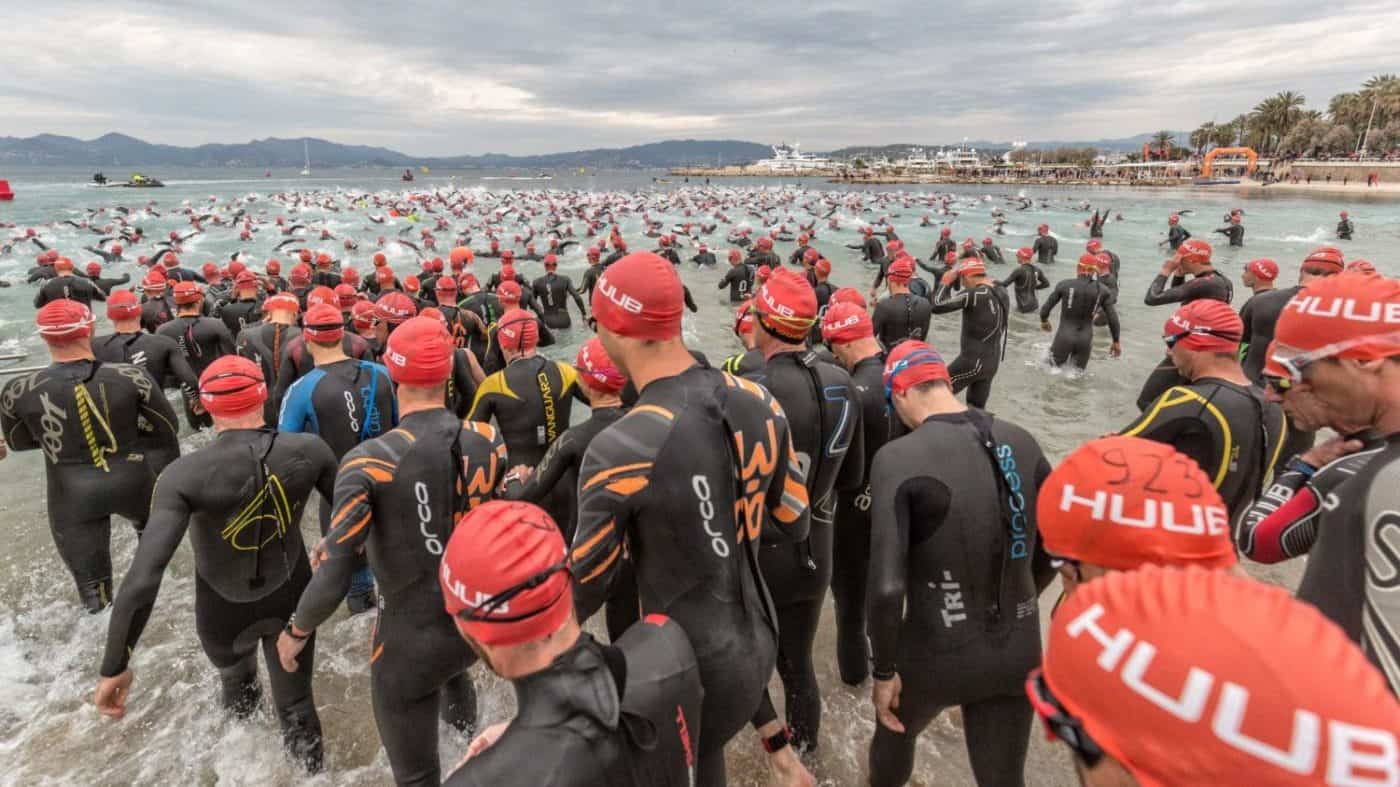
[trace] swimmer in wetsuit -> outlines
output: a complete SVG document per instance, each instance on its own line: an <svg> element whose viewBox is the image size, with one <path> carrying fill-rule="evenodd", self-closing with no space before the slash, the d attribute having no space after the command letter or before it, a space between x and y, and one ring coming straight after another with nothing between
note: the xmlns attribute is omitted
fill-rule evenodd
<svg viewBox="0 0 1400 787"><path fill-rule="evenodd" d="M442 406L454 349L450 336L438 321L424 316L408 320L389 337L384 359L397 388L400 426L381 437L363 443L348 453L336 478L331 529L315 551L321 561L277 644L284 669L295 670L307 637L329 618L349 589L360 549L365 550L382 598L370 652L371 691L376 724L398 785L438 785L441 781L438 748L438 715L463 732L476 723L475 690L466 671L476 660L444 612L444 601L437 577L445 542L461 514L491 497L506 466L505 448L497 431L488 425L462 421Z"/></svg>
<svg viewBox="0 0 1400 787"><path fill-rule="evenodd" d="M313 370L300 378L289 388L280 406L277 429L287 433L310 433L318 435L329 445L337 463L358 444L378 437L397 426L398 420L393 388L386 368L376 363L350 358L342 348L344 326L339 310L328 304L316 304L306 314L302 336L315 365ZM346 604L353 615L374 607L373 578L367 567L361 565L354 573ZM321 511L322 531L328 528L331 501L327 500Z"/></svg>
<svg viewBox="0 0 1400 787"><path fill-rule="evenodd" d="M178 313L173 319L159 327L157 334L177 341L195 375L200 375L218 358L235 352L233 337L223 322L215 318L201 316L204 302L203 292L195 282L183 281L174 286L174 299ZM194 397L185 397L185 409L188 423L192 429L201 429L213 424L207 413L199 412Z"/></svg>
<svg viewBox="0 0 1400 787"><path fill-rule="evenodd" d="M1336 234L1339 240L1349 240L1353 239L1354 231L1354 225L1349 218L1348 211L1341 211L1339 215L1339 221L1336 228Z"/></svg>
<svg viewBox="0 0 1400 787"><path fill-rule="evenodd" d="M243 329L262 320L262 303L259 297L259 285L253 274L245 270L236 277L232 300L220 303L212 311L212 316L221 319L234 337L239 336Z"/></svg>
<svg viewBox="0 0 1400 787"><path fill-rule="evenodd" d="M731 303L741 303L747 301L754 287L754 268L743 263L741 253L736 249L731 249L728 258L729 268L719 282L717 288L722 290L727 286L729 290L729 299Z"/></svg>
<svg viewBox="0 0 1400 787"><path fill-rule="evenodd" d="M1178 303L1185 305L1201 299L1214 299L1229 304L1233 296L1233 288L1229 278L1214 269L1211 263L1212 247L1203 241L1187 240L1177 249L1175 255L1164 263L1162 268L1149 287L1143 303L1152 306ZM1185 382L1168 355L1149 375L1138 395L1137 402L1139 410L1143 410L1169 387Z"/></svg>
<svg viewBox="0 0 1400 787"><path fill-rule="evenodd" d="M1244 375L1237 358L1243 327L1238 315L1224 303L1213 299L1200 299L1179 309L1163 327L1169 356L1188 383L1169 388L1121 433L1170 444L1196 462L1207 474L1223 498L1233 520L1258 498L1280 457L1287 430L1282 410L1263 396Z"/></svg>
<svg viewBox="0 0 1400 787"><path fill-rule="evenodd" d="M86 273L89 280L100 290L109 296L113 293L114 288L130 282L131 278L130 274L124 274L119 278L105 278L101 277L102 270L101 263L91 262L86 265Z"/></svg>
<svg viewBox="0 0 1400 787"><path fill-rule="evenodd" d="M1093 347L1093 324L1095 315L1102 314L1106 319L1111 335L1110 357L1121 356L1120 325L1112 292L1098 280L1099 260L1092 255L1084 254L1077 266L1077 277L1059 282L1040 310L1042 331L1051 331L1049 319L1056 305L1061 305L1060 323L1050 349L1050 363L1060 368L1070 361L1078 369L1086 369Z"/></svg>
<svg viewBox="0 0 1400 787"><path fill-rule="evenodd" d="M843 368L820 360L805 344L818 311L815 293L802 274L780 267L757 293L753 304L756 346L767 359L761 370L745 376L770 392L788 419L793 449L806 472L807 497L811 504L809 537L800 543L765 543L759 552L759 564L777 610L779 635L777 669L784 688L787 729L791 744L797 752L812 751L818 746L822 704L812 653L821 610L832 576L834 522L838 495L858 494L864 482L861 412L849 374ZM754 722L764 738L782 729L767 693Z"/></svg>
<svg viewBox="0 0 1400 787"><path fill-rule="evenodd" d="M60 257L53 265L55 276L47 281L36 294L33 302L36 310L53 301L63 299L73 300L91 308L91 304L94 300L101 301L106 300L106 293L95 285L88 279L75 274L72 261L67 258Z"/></svg>
<svg viewBox="0 0 1400 787"><path fill-rule="evenodd" d="M991 385L1005 351L1010 306L1008 293L986 275L985 265L980 258L968 258L955 270L945 274L933 299L932 312L936 314L962 311L961 341L959 355L949 366L953 393L968 390L966 400L969 406L985 409L990 393Z"/></svg>
<svg viewBox="0 0 1400 787"><path fill-rule="evenodd" d="M151 274L144 279L142 285L143 296L142 300L141 323L142 329L153 334L163 325L173 319L175 311L173 302L167 294L167 283L164 277Z"/></svg>
<svg viewBox="0 0 1400 787"><path fill-rule="evenodd" d="M535 280L531 286L535 302L540 305L540 316L551 329L566 330L572 326L567 306L566 296L575 302L583 319L587 319L587 310L580 294L574 287L569 277L557 274L558 261L552 253L544 257L545 275Z"/></svg>
<svg viewBox="0 0 1400 787"><path fill-rule="evenodd" d="M40 334L48 346L54 363L42 370L10 379L0 391L0 430L11 451L42 449L45 459L47 513L55 546L77 585L80 600L90 613L99 612L111 602L112 572L110 552L111 517L115 514L133 521L139 534L146 522L152 485L166 462L179 455L178 428L170 404L145 370L133 365L97 362L89 345L94 319L88 308L74 301L61 300L45 305L36 318Z"/></svg>
<svg viewBox="0 0 1400 787"><path fill-rule="evenodd" d="M256 655L260 643L286 748L309 772L319 772L322 762L322 733L312 691L314 642L309 641L298 668L284 671L276 655L275 640L313 573L300 532L301 515L313 490L329 501L335 480L335 459L326 444L315 436L277 433L263 425L263 407L268 391L257 364L245 358L227 355L209 367L201 379L200 400L214 418L214 443L172 463L160 476L151 505L151 515L130 568L114 602L95 701L100 712L115 719L124 717L132 679L131 656L151 615L165 570L189 531L195 566L195 626L204 652L220 674L222 706L240 718L249 718L262 705Z"/></svg>
<svg viewBox="0 0 1400 787"><path fill-rule="evenodd" d="M444 782L449 787L497 787L510 784L579 787L626 784L686 787L694 784L694 751L700 727L702 689L696 657L684 629L664 615L653 614L604 646L582 631L576 618L565 542L547 513L528 503L494 501L474 509L457 525L441 562L440 583L446 608L460 633L491 669L514 684L517 700L516 716L483 732L470 746L465 764Z"/></svg>
<svg viewBox="0 0 1400 787"><path fill-rule="evenodd" d="M1058 242L1056 238L1050 235L1048 225L1040 224L1037 231L1038 234L1032 246L1032 250L1037 256L1038 264L1043 265L1056 263L1055 257L1058 252Z"/></svg>
<svg viewBox="0 0 1400 787"><path fill-rule="evenodd" d="M703 787L725 784L723 746L754 717L776 662L776 615L757 561L760 532L801 542L809 527L804 476L791 447L787 423L775 401L759 386L698 364L681 342L682 287L672 265L644 251L622 260L603 274L591 304L602 343L610 357L641 391L639 402L624 418L595 437L586 453L580 474L579 521L572 552L579 619L586 620L607 599L625 542L635 570L642 614L662 613L677 621L691 637L705 690L697 755L697 784ZM768 740L783 773L805 772L783 736Z"/></svg>
<svg viewBox="0 0 1400 787"><path fill-rule="evenodd" d="M948 371L937 352L923 342L909 341L895 348L885 360L884 389L901 421L914 431L887 444L876 454L871 472L872 528L869 627L874 663L872 696L877 718L869 759L871 785L904 785L911 775L918 735L949 706L961 706L969 757L976 780L983 785L1021 785L1032 715L1023 690L1026 673L1040 660L1038 595L1054 578L1054 570L1040 545L1035 520L1037 489L1051 469L1034 438L1018 426L961 404L952 394Z"/></svg>
<svg viewBox="0 0 1400 787"><path fill-rule="evenodd" d="M1169 245L1173 252L1178 251L1182 244L1191 238L1191 233L1180 225L1179 215L1175 213L1170 215L1168 219L1169 229L1167 239L1159 242L1159 246L1165 245Z"/></svg>
<svg viewBox="0 0 1400 787"><path fill-rule="evenodd" d="M908 285L913 276L913 265L911 259L903 258L890 264L886 282L890 296L877 302L872 318L875 334L882 346L888 349L907 339L922 339L927 336L933 308L928 300L911 294Z"/></svg>
<svg viewBox="0 0 1400 787"><path fill-rule="evenodd" d="M1230 247L1244 247L1244 229L1241 223L1241 216L1237 214L1232 214L1229 219L1229 223L1225 227L1216 229L1214 232L1223 234L1228 238Z"/></svg>
<svg viewBox="0 0 1400 787"><path fill-rule="evenodd" d="M1038 266L1032 263L1033 252L1028 246L1017 250L1017 267L1006 279L996 282L999 287L1008 288L1015 297L1017 312L1024 314L1034 313L1040 308L1036 290L1048 288L1050 283Z"/></svg>

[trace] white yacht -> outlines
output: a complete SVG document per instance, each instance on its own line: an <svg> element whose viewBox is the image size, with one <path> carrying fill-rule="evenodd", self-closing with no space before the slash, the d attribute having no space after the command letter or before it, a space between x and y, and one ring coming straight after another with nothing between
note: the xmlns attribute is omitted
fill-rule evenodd
<svg viewBox="0 0 1400 787"><path fill-rule="evenodd" d="M940 149L934 158L938 163L955 169L972 168L980 166L981 160L975 148L967 148L960 146L953 149Z"/></svg>
<svg viewBox="0 0 1400 787"><path fill-rule="evenodd" d="M755 162L752 166L777 172L807 172L835 168L835 163L830 159L801 153L797 143L790 144L783 143L772 147L774 157Z"/></svg>

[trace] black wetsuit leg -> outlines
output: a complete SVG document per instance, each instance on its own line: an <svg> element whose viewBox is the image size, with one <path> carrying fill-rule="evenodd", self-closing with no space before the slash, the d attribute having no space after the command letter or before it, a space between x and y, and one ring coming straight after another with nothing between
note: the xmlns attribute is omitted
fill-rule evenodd
<svg viewBox="0 0 1400 787"><path fill-rule="evenodd" d="M196 630L205 653L219 671L223 707L239 718L246 718L256 711L261 699L256 662L259 644L265 661L274 702L286 749L311 772L319 772L322 764L322 727L315 707L312 684L315 650L314 633L298 658L298 670L290 673L283 670L276 649L277 638L311 576L309 561L302 555L289 578L277 591L253 603L229 602L196 573Z"/></svg>
<svg viewBox="0 0 1400 787"><path fill-rule="evenodd" d="M440 717L456 728L469 732L476 722L476 699L473 684L466 671L476 658L442 610L401 608L390 598L381 609L371 644L371 694L376 723L397 784L437 786L441 781L441 769L438 757L438 721ZM406 600L412 608L423 604Z"/></svg>
<svg viewBox="0 0 1400 787"><path fill-rule="evenodd" d="M777 670L782 681L785 695L785 710L792 746L799 752L812 751L817 746L820 727L822 703L820 689L816 677L812 652L821 612L822 598L778 605L779 635ZM760 725L777 718L769 693L765 691L756 719Z"/></svg>
<svg viewBox="0 0 1400 787"><path fill-rule="evenodd" d="M605 619L610 642L616 642L628 628L640 619L640 608L635 570L630 558L623 558L610 590L605 606Z"/></svg>
<svg viewBox="0 0 1400 787"><path fill-rule="evenodd" d="M1051 359L1053 366L1063 366L1068 361L1072 360L1074 366L1082 370L1086 368L1090 358L1093 346L1093 327L1062 320L1051 346Z"/></svg>
<svg viewBox="0 0 1400 787"><path fill-rule="evenodd" d="M837 633L837 659L840 676L844 683L854 686L863 682L869 673L869 647L866 635L865 602L869 571L870 543L869 486L859 495L841 495L838 501L838 517L833 539L833 559L831 588L834 602Z"/></svg>
<svg viewBox="0 0 1400 787"><path fill-rule="evenodd" d="M960 355L949 365L948 369L952 384L952 389L955 394L968 389L966 401L969 406L985 409L989 397L993 379L999 366L999 360L994 353L988 357L968 357Z"/></svg>
<svg viewBox="0 0 1400 787"><path fill-rule="evenodd" d="M108 460L111 473L89 465L54 465L47 468L47 506L52 537L61 558L73 576L80 599L89 612L97 613L112 602L113 574L110 551L111 515L119 515L133 522L138 534L144 529L155 476L146 462L113 457Z"/></svg>

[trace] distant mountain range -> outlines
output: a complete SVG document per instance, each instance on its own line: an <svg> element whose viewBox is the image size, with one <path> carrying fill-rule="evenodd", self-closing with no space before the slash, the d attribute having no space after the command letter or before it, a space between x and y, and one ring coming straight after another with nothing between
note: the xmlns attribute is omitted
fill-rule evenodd
<svg viewBox="0 0 1400 787"><path fill-rule="evenodd" d="M517 156L490 153L475 156L417 157L380 147L345 145L317 138L271 138L240 144L208 144L192 147L154 144L116 132L90 140L47 134L26 138L0 137L0 164L103 167L204 167L301 168L308 150L313 168L357 167L362 166L473 169L662 168L690 165L723 165L748 163L771 155L770 145L734 140L672 140L623 148L604 148L541 155ZM1031 148L1084 147L1124 151L1139 149L1153 134L1143 134L1131 138L1087 142L1030 142ZM911 147L938 149L938 145L904 145L848 147L826 154L839 157L902 155ZM979 141L965 143L985 151L1006 150L1012 143Z"/></svg>
<svg viewBox="0 0 1400 787"><path fill-rule="evenodd" d="M208 144L192 147L153 144L123 134L113 133L91 140L45 134L27 138L0 137L0 167L6 162L31 165L110 167L301 167L308 152L313 168L370 166L401 167L558 169L563 168L661 168L686 165L746 163L772 154L769 146L730 140L675 140L617 149L598 149L529 156L516 156L488 153L480 156L416 157L385 148L348 145L312 138L254 140L244 144Z"/></svg>

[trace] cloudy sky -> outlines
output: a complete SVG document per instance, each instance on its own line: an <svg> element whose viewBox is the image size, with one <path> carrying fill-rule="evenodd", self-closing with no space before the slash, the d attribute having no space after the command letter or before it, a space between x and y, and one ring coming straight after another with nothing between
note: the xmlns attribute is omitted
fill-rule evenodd
<svg viewBox="0 0 1400 787"><path fill-rule="evenodd" d="M382 145L413 154L536 153L684 138L795 139L811 150L889 142L952 142L963 138L1092 140L1229 119L1276 90L1304 92L1315 109L1377 72L1400 70L1400 1L1294 0L1141 3L1130 0L847 2L825 0L663 3L582 1L184 0L47 0L41 3L6 3L0 87L0 135L25 136L46 131L90 138L112 130L171 145L313 135L347 143Z"/></svg>

